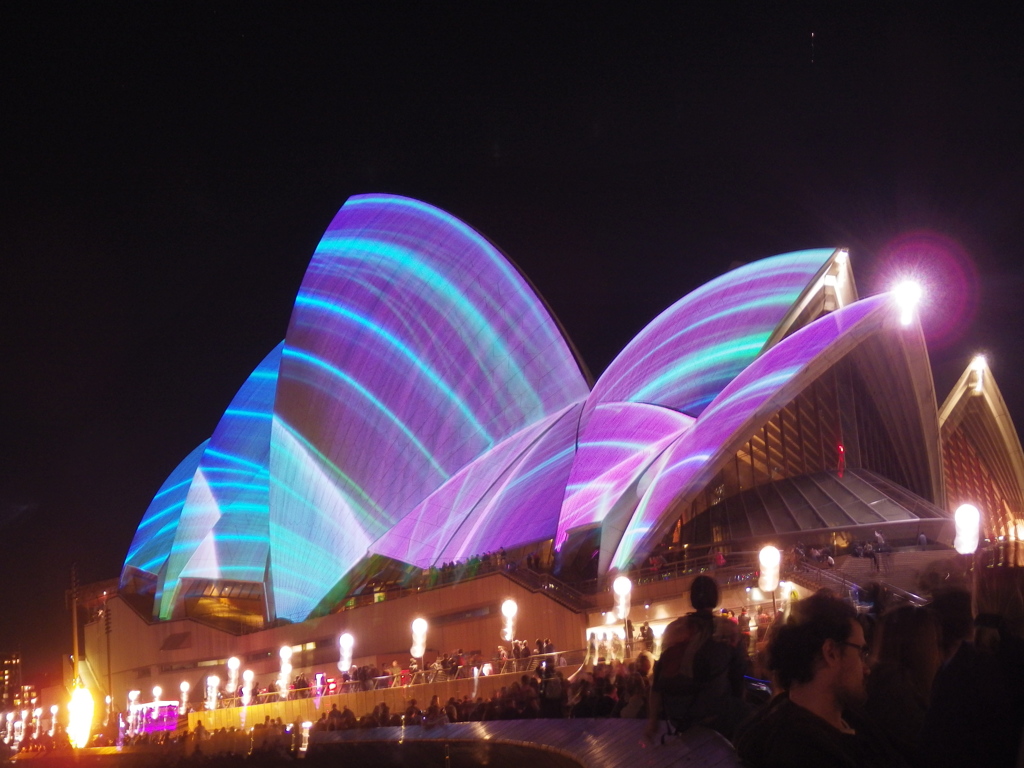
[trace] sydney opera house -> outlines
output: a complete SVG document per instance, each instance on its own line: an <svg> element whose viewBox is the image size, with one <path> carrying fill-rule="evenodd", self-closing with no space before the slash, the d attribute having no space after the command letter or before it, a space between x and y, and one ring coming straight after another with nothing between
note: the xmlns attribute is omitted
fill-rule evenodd
<svg viewBox="0 0 1024 768"><path fill-rule="evenodd" d="M848 252L840 247L797 251L746 263L682 297L641 331L595 380L530 280L499 249L465 223L425 203L386 194L349 198L328 227L308 266L283 340L256 366L208 437L172 470L142 517L119 578L109 658L102 621L86 627L87 650L97 684L122 702L128 690L189 679L194 686L232 655L264 674L275 668L278 647L292 646L295 670L336 665L338 632L353 632L357 658L409 657L408 621L420 615L430 620L429 649L478 648L490 653L499 642L500 602L517 598L523 637L551 637L560 648L583 647L586 630L600 622L612 577L644 566L660 552L749 552L766 543L844 543L882 532L891 541L953 543L952 510L968 500L982 510L983 535L995 541L1024 533L1024 455L1004 403L984 359L973 360L939 408L925 342L912 302L898 291L859 298ZM579 606L511 577L507 565L528 557L583 597ZM442 565L475 561L487 552L502 568L432 589L424 586ZM649 613L660 597L645 596Z"/></svg>

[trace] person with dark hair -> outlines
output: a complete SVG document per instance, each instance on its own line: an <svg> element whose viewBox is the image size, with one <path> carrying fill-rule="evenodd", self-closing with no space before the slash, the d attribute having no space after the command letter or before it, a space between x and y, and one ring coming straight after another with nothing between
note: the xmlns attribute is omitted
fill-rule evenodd
<svg viewBox="0 0 1024 768"><path fill-rule="evenodd" d="M651 743L659 730L658 720L661 716L680 733L695 724L705 725L730 738L736 725L746 716L747 710L742 700L742 680L746 655L736 650L736 643L726 639L720 627L738 634L738 627L733 622L712 614L720 598L717 584L711 577L700 575L692 581L689 600L695 611L676 620L666 627L662 640L662 653L654 668L648 711L648 725L644 738ZM737 676L740 682L738 686L732 685Z"/></svg>
<svg viewBox="0 0 1024 768"><path fill-rule="evenodd" d="M921 753L919 743L934 679L942 660L940 647L941 629L937 615L928 608L906 605L884 614L875 632L876 661L867 682L868 695L864 710L891 739L893 744L911 765L920 765Z"/></svg>
<svg viewBox="0 0 1024 768"><path fill-rule="evenodd" d="M1002 659L975 644L975 620L972 614L971 595L963 590L949 589L934 595L931 608L938 614L942 629L943 663L935 676L920 741L921 764L941 768L966 765L1011 766L1016 765L1024 720L1021 676L1014 673L1014 667L1020 666L1019 654L1012 654L1017 658ZM985 622L998 616L979 614L977 621Z"/></svg>
<svg viewBox="0 0 1024 768"><path fill-rule="evenodd" d="M895 768L908 765L882 734L854 712L866 699L865 681L869 649L853 606L831 595L819 593L796 603L787 622L778 628L768 645L768 664L781 691L768 705L740 727L734 743L743 762L752 768L772 768L778 766L800 766L804 768Z"/></svg>
<svg viewBox="0 0 1024 768"><path fill-rule="evenodd" d="M711 612L717 605L719 601L719 589L715 580L709 576L703 575L698 575L692 582L690 588L690 602L696 612L706 611Z"/></svg>

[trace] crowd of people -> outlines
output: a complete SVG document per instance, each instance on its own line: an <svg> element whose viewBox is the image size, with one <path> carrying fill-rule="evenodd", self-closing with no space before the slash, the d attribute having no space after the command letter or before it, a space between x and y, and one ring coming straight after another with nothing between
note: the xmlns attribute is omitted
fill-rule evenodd
<svg viewBox="0 0 1024 768"><path fill-rule="evenodd" d="M792 604L788 615L760 610L752 623L750 613L716 610L719 592L713 579L701 575L690 588L694 611L670 624L663 633L657 662L643 634L635 638L637 653L616 658L609 642L607 656L601 656L601 638L591 637L596 650L579 671L567 676L560 669L540 667L487 698L433 699L425 709L412 699L404 712L392 712L382 705L360 717L325 714L315 728L371 728L385 725L434 726L450 722L532 718L627 717L648 719L647 738L654 743L662 733L683 732L697 724L712 728L732 740L744 762L754 768L777 766L868 766L940 768L965 765L1016 766L1024 732L1024 606L1018 586L1007 587L987 601L979 597L980 614L973 616L970 593L952 588L936 595L929 606L901 605L886 609L881 601L865 612L826 589Z"/></svg>
<svg viewBox="0 0 1024 768"><path fill-rule="evenodd" d="M1017 766L1024 728L1024 617L1019 586L1011 586L989 604L995 609L988 613L979 594L977 618L972 613L971 594L955 587L936 594L928 606L905 605L859 613L852 604L824 590L796 603L789 617L771 629L765 663L778 694L739 729L734 740L741 757L752 767L788 765L947 767L968 765Z"/></svg>
<svg viewBox="0 0 1024 768"><path fill-rule="evenodd" d="M1017 581L989 579L977 587L975 614L971 593L953 586L937 593L927 607L907 604L887 607L880 598L867 610L824 589L790 604L788 614L718 608L719 588L712 577L702 574L691 583L692 612L666 626L658 644L650 627L626 625L626 639L590 634L585 662L578 669L560 667L549 641L512 641L511 652L500 650L506 661L538 658L519 677L488 696L432 697L425 706L412 697L399 712L382 702L363 714L333 703L310 728L311 739L319 732L396 726L433 728L449 723L538 718L646 718L646 739L652 744L697 725L713 728L732 741L745 765L755 768L782 766L926 768L978 765L994 768L1019 764L1024 732L1024 599ZM301 749L303 724L268 720L249 731L228 728L209 733L201 726L176 738L186 754L290 754ZM436 662L449 675L471 661L458 649ZM401 674L396 661L386 674Z"/></svg>
<svg viewBox="0 0 1024 768"><path fill-rule="evenodd" d="M300 673L282 690L276 684L264 685L256 679L249 683L248 704L261 704L287 699L299 699L437 682L458 678L524 671L536 666L556 666L563 658L558 655L550 639L538 639L533 648L527 640L513 639L509 644L509 648L499 645L493 657L487 657L479 650L467 652L460 648L439 655L427 667L421 667L421 659L411 658L404 665L395 660L381 668L375 665L354 665L336 679L323 673L312 673L312 683L305 673ZM245 698L245 689L241 686L236 690L218 691L217 707L238 707ZM205 706L205 702L187 706L190 712Z"/></svg>

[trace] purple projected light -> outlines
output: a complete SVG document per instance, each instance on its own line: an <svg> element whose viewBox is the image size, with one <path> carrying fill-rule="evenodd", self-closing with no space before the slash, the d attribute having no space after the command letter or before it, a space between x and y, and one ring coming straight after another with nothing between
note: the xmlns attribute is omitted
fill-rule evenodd
<svg viewBox="0 0 1024 768"><path fill-rule="evenodd" d="M856 302L817 320L781 342L753 363L723 391L698 419L693 429L671 446L656 463L657 473L625 529L606 521L602 539L602 562L614 550L611 567L623 569L660 534L660 526L670 523L664 518L674 510L680 499L686 498L706 484L718 467L718 458L734 453L737 443L748 437L748 432L794 397L792 384L799 373L812 373L816 376L840 358L855 343L888 323L898 328L898 313L889 293Z"/></svg>
<svg viewBox="0 0 1024 768"><path fill-rule="evenodd" d="M755 359L795 302L818 274L824 272L836 251L830 248L799 251L752 262L729 272L691 292L655 319L623 350L600 377L585 407L584 425L599 402L640 402L662 405L697 417L721 390Z"/></svg>
<svg viewBox="0 0 1024 768"><path fill-rule="evenodd" d="M506 546L510 547L551 538L555 533L558 516L574 455L581 403L566 413L534 443L513 469L500 482L493 497L475 509L441 554L441 559L460 559Z"/></svg>
<svg viewBox="0 0 1024 768"><path fill-rule="evenodd" d="M433 493L371 546L371 552L425 568L438 562L441 553L472 511L494 495L502 476L507 475L535 441L564 415L560 413L527 428L507 439L459 471L446 483Z"/></svg>
<svg viewBox="0 0 1024 768"><path fill-rule="evenodd" d="M363 543L378 539L459 470L512 435L586 398L588 391L581 370L559 328L524 278L488 241L454 217L421 202L393 196L369 195L351 197L335 217L316 250L299 292L287 334L275 409L275 426L271 457L271 573L279 615L293 617L308 613L365 552Z"/></svg>
<svg viewBox="0 0 1024 768"><path fill-rule="evenodd" d="M556 549L560 549L571 530L602 522L629 489L634 487L640 475L655 457L695 423L692 417L662 407L631 403L609 403L596 406L580 438L577 452L567 484L555 541ZM630 503L634 506L640 497L634 496Z"/></svg>

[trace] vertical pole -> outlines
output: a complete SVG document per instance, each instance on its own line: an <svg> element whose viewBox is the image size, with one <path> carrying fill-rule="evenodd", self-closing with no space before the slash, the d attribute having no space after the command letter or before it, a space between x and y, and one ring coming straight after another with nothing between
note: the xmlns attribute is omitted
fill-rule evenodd
<svg viewBox="0 0 1024 768"><path fill-rule="evenodd" d="M77 563L72 567L72 581L71 598L73 634L73 687L78 685L79 681L79 656L78 633L77 610L78 583L77 568Z"/></svg>
<svg viewBox="0 0 1024 768"><path fill-rule="evenodd" d="M107 706L107 720L109 726L114 707L114 698L112 686L111 643L110 639L112 624L112 618L110 612L109 599L109 595L105 595L104 606L104 616L106 640L107 674L108 681L107 698L109 702Z"/></svg>

